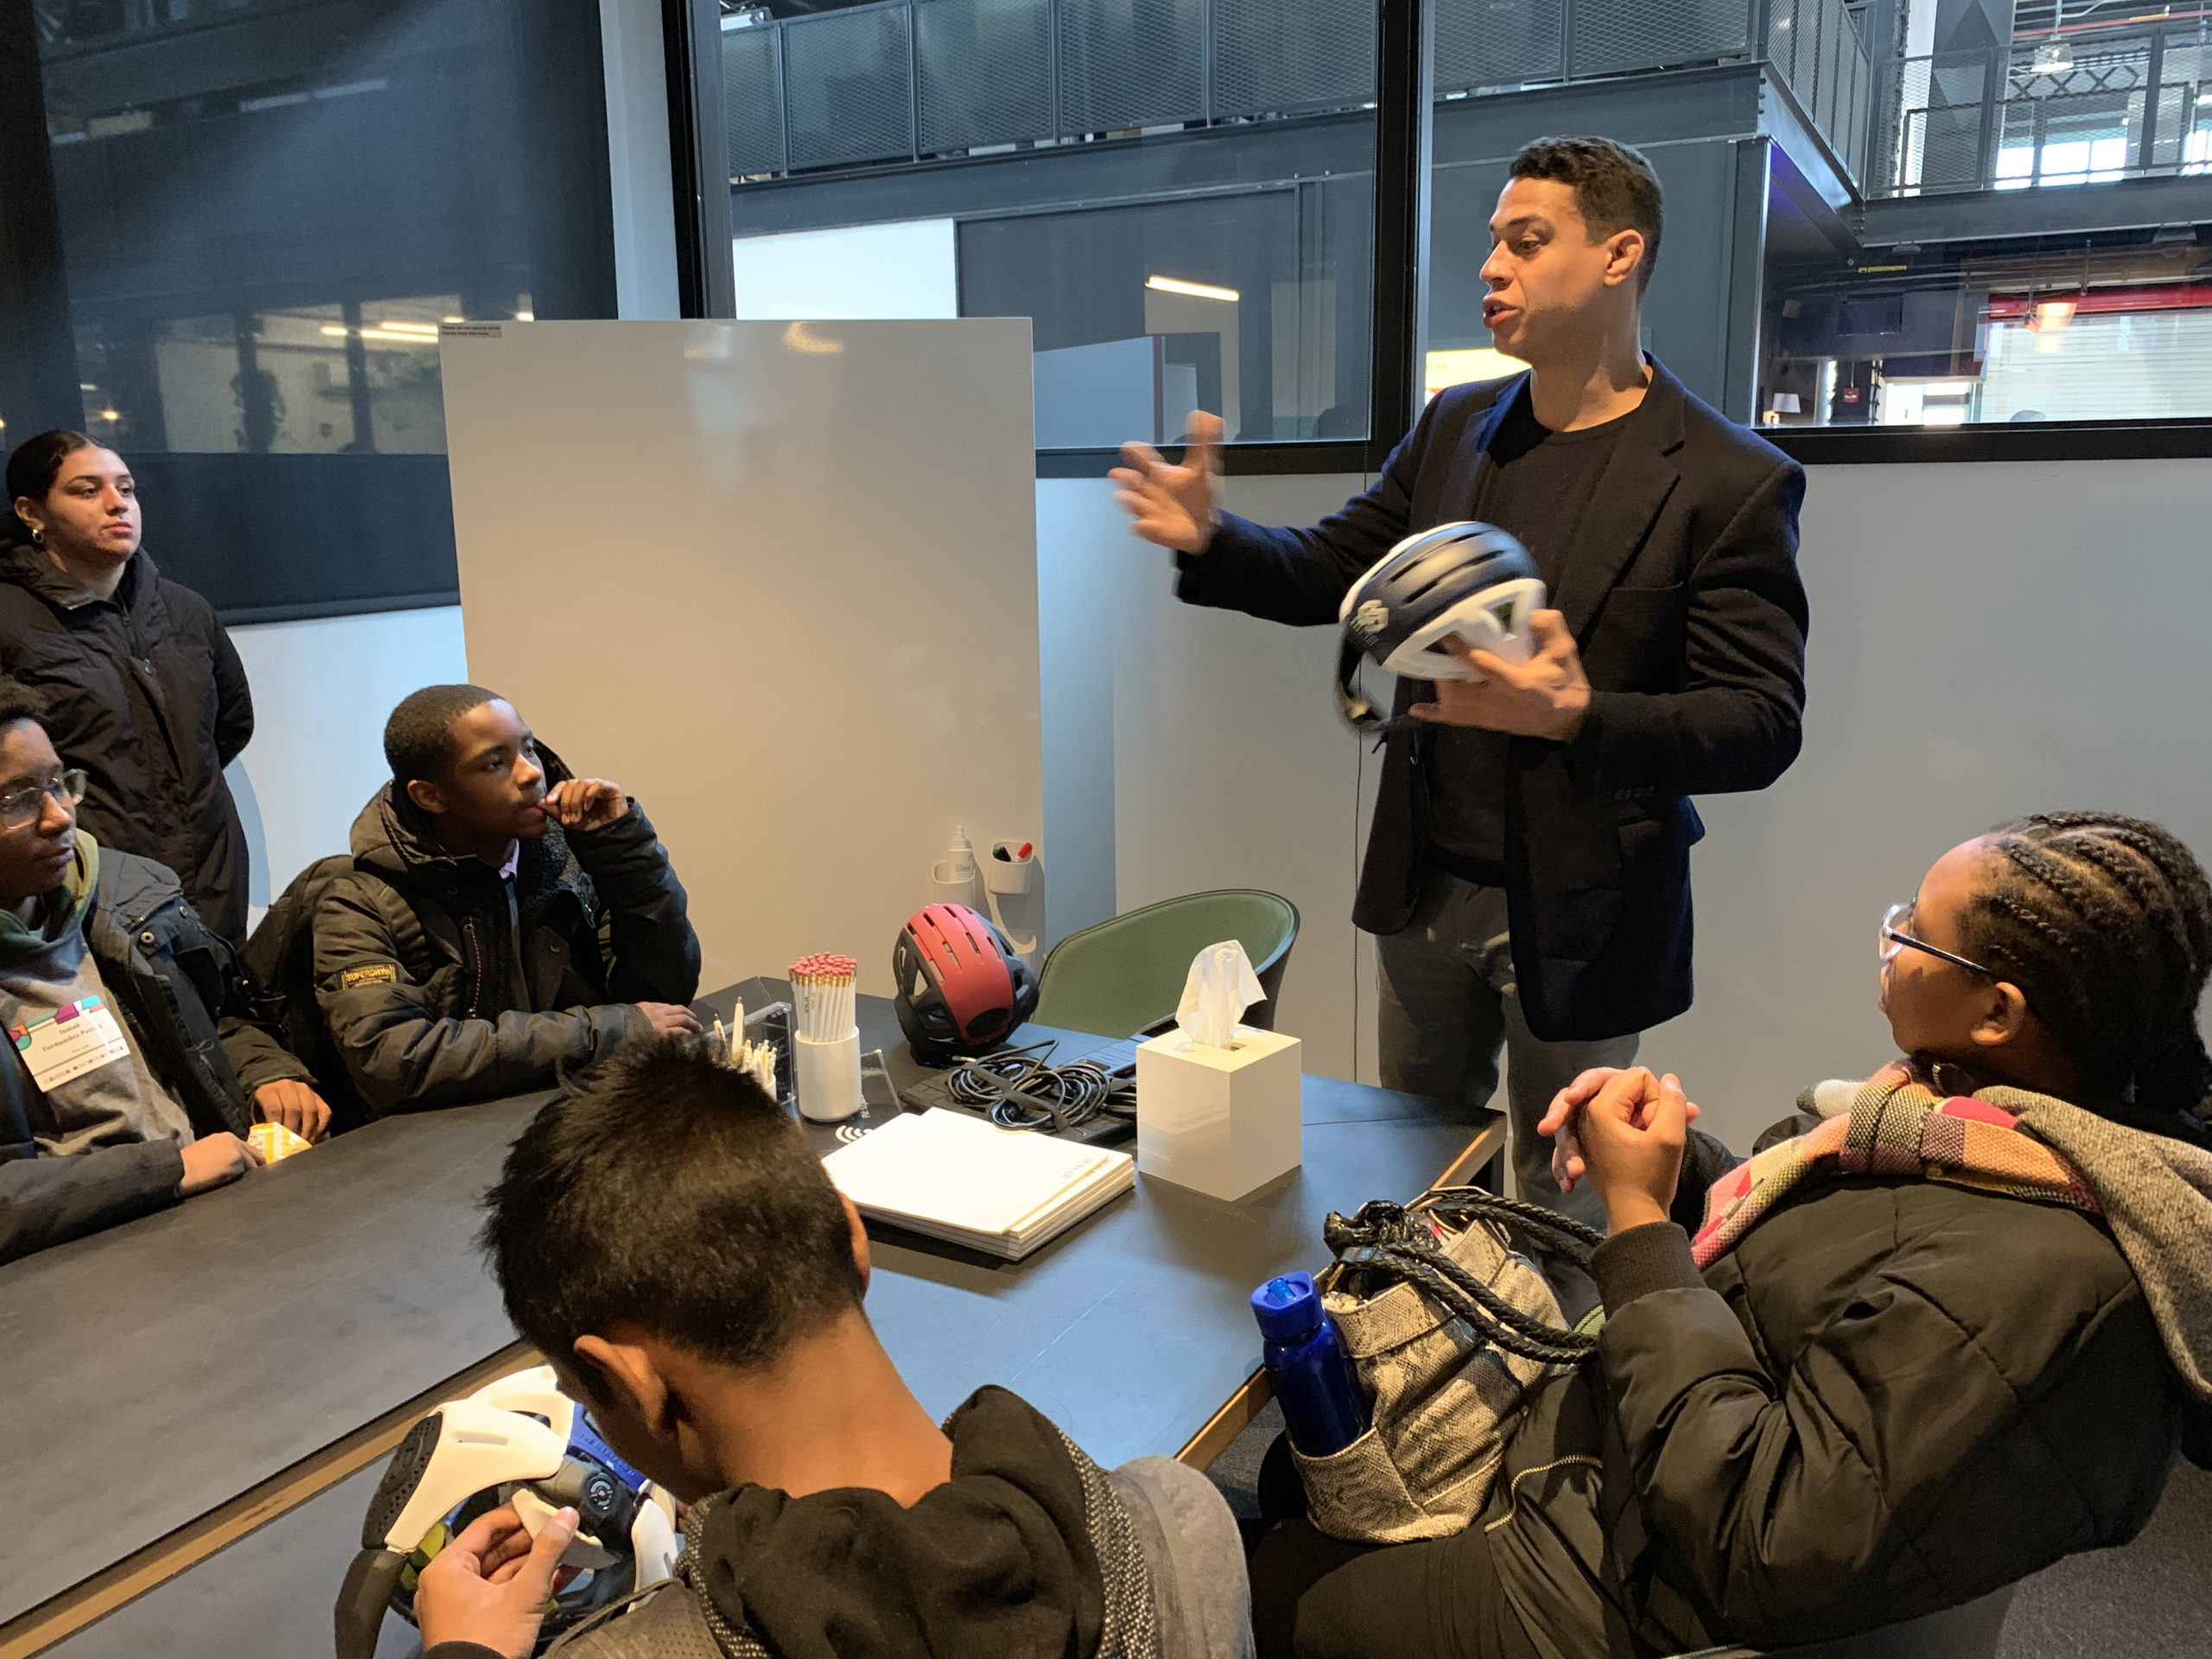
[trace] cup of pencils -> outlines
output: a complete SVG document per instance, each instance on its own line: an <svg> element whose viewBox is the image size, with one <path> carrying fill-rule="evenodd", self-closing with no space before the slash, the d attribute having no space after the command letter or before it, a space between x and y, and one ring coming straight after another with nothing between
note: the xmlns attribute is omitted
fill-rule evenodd
<svg viewBox="0 0 2212 1659"><path fill-rule="evenodd" d="M861 1058L855 1003L855 959L847 956L817 953L792 964L788 971L793 1001L792 1039L794 1077L800 1114L813 1122L837 1122L855 1115L861 1109Z"/></svg>

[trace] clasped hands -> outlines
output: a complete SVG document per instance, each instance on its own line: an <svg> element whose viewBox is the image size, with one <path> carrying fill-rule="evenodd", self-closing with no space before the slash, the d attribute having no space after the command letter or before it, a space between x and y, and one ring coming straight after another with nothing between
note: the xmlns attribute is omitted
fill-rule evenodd
<svg viewBox="0 0 2212 1659"><path fill-rule="evenodd" d="M1669 1218L1683 1158L1688 1125L1700 1116L1700 1108L1688 1100L1675 1075L1656 1076L1646 1067L1586 1070L1556 1096L1537 1128L1554 1142L1553 1173L1562 1192L1571 1192L1579 1179L1588 1179L1605 1208L1608 1234Z"/></svg>

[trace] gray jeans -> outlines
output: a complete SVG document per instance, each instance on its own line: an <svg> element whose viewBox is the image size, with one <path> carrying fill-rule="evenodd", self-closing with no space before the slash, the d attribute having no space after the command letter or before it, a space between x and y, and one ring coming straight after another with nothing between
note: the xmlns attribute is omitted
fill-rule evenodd
<svg viewBox="0 0 2212 1659"><path fill-rule="evenodd" d="M1521 1015L1510 952L1505 893L1430 868L1414 917L1404 931L1376 938L1381 972L1380 1066L1383 1086L1423 1096L1439 1103L1448 1118L1466 1119L1489 1103L1498 1083L1501 1050L1505 1054L1511 1162L1518 1196L1603 1229L1603 1211L1587 1182L1562 1195L1550 1173L1551 1142L1535 1130L1555 1093L1587 1067L1630 1065L1638 1048L1637 1035L1596 1041L1546 1043L1532 1035Z"/></svg>

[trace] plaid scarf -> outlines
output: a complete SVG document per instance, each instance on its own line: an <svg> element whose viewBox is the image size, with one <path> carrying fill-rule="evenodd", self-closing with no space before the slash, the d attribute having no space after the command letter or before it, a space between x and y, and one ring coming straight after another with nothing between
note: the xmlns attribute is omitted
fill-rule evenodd
<svg viewBox="0 0 2212 1659"><path fill-rule="evenodd" d="M1917 1176L2034 1201L2066 1205L2091 1214L2101 1213L2099 1200L2073 1162L2018 1128L2018 1117L1984 1100L1965 1096L1942 1096L1914 1077L1904 1062L1893 1062L1859 1087L1847 1110L1827 1117L1815 1130L1767 1148L1713 1183L1708 1192L1706 1218L1693 1243L1694 1260L1701 1270L1726 1253L1783 1197L1829 1166L1840 1173Z"/></svg>

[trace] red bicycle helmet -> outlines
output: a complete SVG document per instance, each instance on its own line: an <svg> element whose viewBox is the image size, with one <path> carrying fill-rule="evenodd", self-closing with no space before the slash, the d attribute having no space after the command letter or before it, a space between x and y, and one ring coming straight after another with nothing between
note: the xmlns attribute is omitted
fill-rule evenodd
<svg viewBox="0 0 2212 1659"><path fill-rule="evenodd" d="M904 926L894 946L895 1011L915 1057L929 1059L984 1052L1030 1017L1038 1004L1036 973L990 921L969 906L933 903L916 913Z"/></svg>

